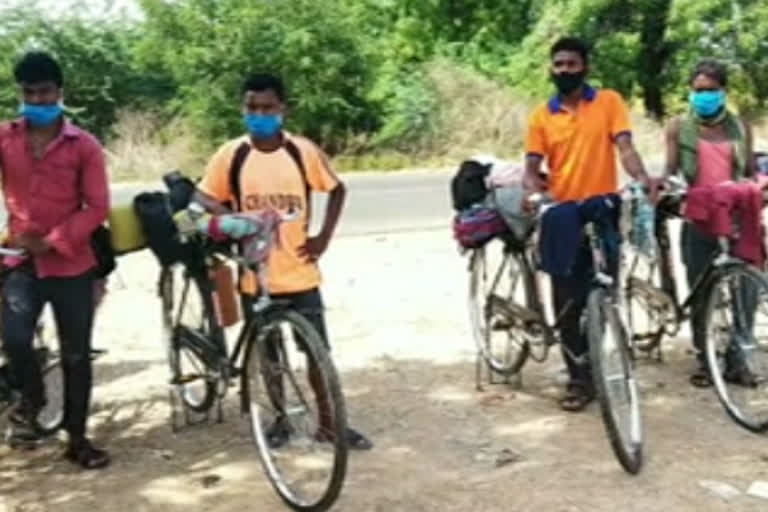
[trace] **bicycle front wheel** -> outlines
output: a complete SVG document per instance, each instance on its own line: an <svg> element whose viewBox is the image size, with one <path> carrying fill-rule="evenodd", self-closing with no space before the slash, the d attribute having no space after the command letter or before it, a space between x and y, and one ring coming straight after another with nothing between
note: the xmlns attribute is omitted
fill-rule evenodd
<svg viewBox="0 0 768 512"><path fill-rule="evenodd" d="M258 319L251 322L242 376L242 386L244 405L249 414L252 436L267 476L281 499L295 511L325 511L335 503L341 491L347 468L346 417L344 401L338 376L321 337L304 317L294 311L280 311L268 315L262 324Z"/></svg>
<svg viewBox="0 0 768 512"><path fill-rule="evenodd" d="M632 375L632 367L627 334L622 324L617 305L608 292L602 288L595 288L588 297L586 315L586 326L594 384L600 406L602 418L613 450L623 468L630 474L638 474L642 466L643 456L643 435L642 422L637 384Z"/></svg>
<svg viewBox="0 0 768 512"><path fill-rule="evenodd" d="M712 380L719 399L729 415L736 423L753 432L768 432L768 281L762 273L742 263L724 268L712 282L706 313L707 318L705 353Z"/></svg>

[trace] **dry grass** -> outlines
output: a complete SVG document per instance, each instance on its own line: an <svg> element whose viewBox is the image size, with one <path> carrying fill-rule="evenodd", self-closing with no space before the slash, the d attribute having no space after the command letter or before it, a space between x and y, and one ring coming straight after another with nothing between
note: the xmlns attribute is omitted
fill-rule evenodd
<svg viewBox="0 0 768 512"><path fill-rule="evenodd" d="M444 61L438 61L428 67L428 76L439 100L431 133L406 152L371 150L360 152L358 148L365 147L368 137L359 135L350 139L347 153L335 157L334 163L342 171L370 170L395 170L419 167L451 167L470 154L489 153L511 159L521 159L528 116L534 104L515 91L479 74ZM152 113L125 112L120 115L115 131L117 136L107 147L109 165L113 181L154 181L170 170L179 169L190 175L200 175L207 159L214 149L210 143L203 143L180 118L167 123ZM660 169L663 161L663 131L660 125L639 115L633 115L634 141L650 170ZM768 122L754 127L758 138L768 142Z"/></svg>
<svg viewBox="0 0 768 512"><path fill-rule="evenodd" d="M167 172L178 169L189 175L200 175L210 152L210 148L200 142L200 139L190 132L181 120L166 122L152 113L140 112L122 112L115 128L116 138L106 146L107 158L112 181L149 181L157 179Z"/></svg>

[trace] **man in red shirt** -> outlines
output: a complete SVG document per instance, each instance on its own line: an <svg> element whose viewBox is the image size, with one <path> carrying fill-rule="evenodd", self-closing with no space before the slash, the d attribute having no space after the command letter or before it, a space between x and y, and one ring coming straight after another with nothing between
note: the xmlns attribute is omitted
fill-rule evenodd
<svg viewBox="0 0 768 512"><path fill-rule="evenodd" d="M26 250L27 256L19 260L6 259L4 265L10 268L2 287L2 338L9 363L12 385L21 392L22 400L11 416L11 435L21 440L35 440L36 434L32 421L45 403L45 392L39 362L32 348L34 330L44 305L50 302L56 319L65 379L65 427L69 435L67 459L88 469L104 467L109 463L109 454L92 446L85 434L92 384L90 353L94 306L94 288L96 259L90 244L92 233L105 221L109 206L109 194L103 151L95 137L74 125L62 115L62 70L49 54L34 52L25 55L16 65L14 73L22 97L19 119L0 125L0 170L12 245Z"/></svg>

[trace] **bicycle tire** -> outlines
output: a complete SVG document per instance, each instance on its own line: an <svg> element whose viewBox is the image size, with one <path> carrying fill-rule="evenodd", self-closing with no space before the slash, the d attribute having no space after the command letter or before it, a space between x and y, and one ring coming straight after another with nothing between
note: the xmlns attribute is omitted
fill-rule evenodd
<svg viewBox="0 0 768 512"><path fill-rule="evenodd" d="M160 292L162 304L162 315L168 362L172 378L172 383L179 386L179 396L185 408L197 413L205 413L213 406L216 395L216 387L214 382L206 377L204 386L202 386L202 397L197 400L193 400L187 383L183 383L182 366L181 359L185 357L201 368L209 369L204 357L196 351L180 343L177 336L179 326L174 324L174 317L177 313L174 308L174 266L166 266L161 270L160 285ZM189 286L188 291L199 294L199 298L204 310L201 313L205 320L202 327L208 331L200 334L210 336L223 336L223 331L216 321L213 299L210 292L210 283L200 276L191 276L185 272L183 280ZM179 266L175 268L185 268Z"/></svg>
<svg viewBox="0 0 768 512"><path fill-rule="evenodd" d="M504 377L509 377L518 373L525 364L530 354L530 346L526 340L521 344L515 356L506 361L502 361L496 358L489 348L489 342L487 303L479 303L481 290L480 290L485 264L486 246L473 250L470 257L470 277L468 299L468 305L473 336L478 351L488 367L495 373ZM519 255L514 253L505 253L502 265L513 264L522 271L524 291L526 298L525 307L529 306L528 302L531 295L528 283L529 276L525 274L529 269L523 264ZM486 300L493 290L481 300Z"/></svg>
<svg viewBox="0 0 768 512"><path fill-rule="evenodd" d="M632 365L626 331L622 327L620 315L607 291L602 288L594 288L588 296L586 314L586 326L592 369L593 381L603 420L611 446L619 462L627 473L635 475L640 472L643 462L643 444L642 423L637 386L632 376ZM612 341L617 352L621 375L618 376L625 385L624 390L630 403L629 435L624 432L615 412L616 405L612 401L610 389L615 377L606 366L605 356L607 339ZM605 333L609 333L611 337L606 339ZM627 436L629 442L624 441Z"/></svg>
<svg viewBox="0 0 768 512"><path fill-rule="evenodd" d="M706 304L706 312L707 324L705 330L705 355L710 374L718 399L731 419L744 428L754 433L764 433L768 431L768 419L760 420L753 418L739 408L730 395L724 373L720 371L712 371L713 368L719 368L717 364L718 353L716 343L710 331L711 327L710 323L716 318L715 309L718 304L718 296L716 292L719 288L719 284L741 274L745 277L752 279L763 289L763 293L768 294L768 278L756 269L744 263L738 263L723 267L713 276L707 289L708 297Z"/></svg>
<svg viewBox="0 0 768 512"><path fill-rule="evenodd" d="M241 376L241 386L243 403L249 416L251 433L265 472L273 487L284 503L296 511L305 512L321 512L329 509L336 501L341 493L347 469L348 449L345 439L347 421L344 400L338 375L322 339L310 322L297 312L286 310L266 314L265 320L253 319L246 328L250 330ZM257 348L264 345L268 333L282 322L287 322L299 336L297 342L301 341L302 347L308 357L312 358L322 377L327 396L333 408L334 436L333 446L334 454L333 468L328 485L320 498L313 503L301 501L294 495L282 480L274 465L267 440L260 422L257 406L251 399L251 381L252 357L260 357ZM259 381L261 376L252 376Z"/></svg>

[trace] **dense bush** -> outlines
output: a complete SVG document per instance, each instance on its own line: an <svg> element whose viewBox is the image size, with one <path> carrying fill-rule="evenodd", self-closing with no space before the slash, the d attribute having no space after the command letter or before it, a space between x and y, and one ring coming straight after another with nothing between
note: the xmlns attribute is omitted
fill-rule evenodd
<svg viewBox="0 0 768 512"><path fill-rule="evenodd" d="M633 104L655 119L685 109L688 71L700 56L715 56L726 61L734 74L729 97L742 112L757 115L763 112L768 94L768 2L753 0L534 0L512 2L495 0L201 0L138 0L144 12L140 19L95 21L81 15L54 19L28 7L6 11L0 19L0 116L13 116L19 103L10 72L14 61L24 49L45 48L59 56L66 69L66 103L77 120L107 140L115 137L119 110L150 113L158 140L169 140L183 122L187 138L192 130L207 149L242 130L239 109L239 89L244 76L250 71L271 70L284 75L290 94L290 127L313 137L332 153L363 154L394 152L422 157L441 155L461 146L517 149L529 105L551 93L547 68L548 48L555 39L568 33L581 36L594 47L592 82L621 91Z"/></svg>

